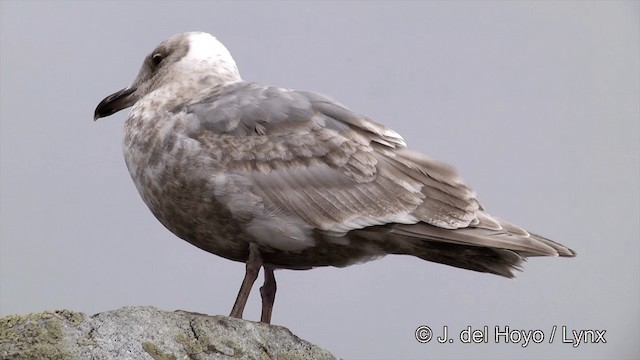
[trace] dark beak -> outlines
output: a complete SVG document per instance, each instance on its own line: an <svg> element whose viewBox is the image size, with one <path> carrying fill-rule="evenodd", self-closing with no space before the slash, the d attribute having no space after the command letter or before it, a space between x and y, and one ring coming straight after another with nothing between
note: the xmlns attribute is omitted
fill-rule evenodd
<svg viewBox="0 0 640 360"><path fill-rule="evenodd" d="M138 97L134 94L137 88L133 87L129 87L121 90L115 93L110 95L101 101L96 108L94 114L94 121L100 118L109 116L121 110L131 106L138 100Z"/></svg>

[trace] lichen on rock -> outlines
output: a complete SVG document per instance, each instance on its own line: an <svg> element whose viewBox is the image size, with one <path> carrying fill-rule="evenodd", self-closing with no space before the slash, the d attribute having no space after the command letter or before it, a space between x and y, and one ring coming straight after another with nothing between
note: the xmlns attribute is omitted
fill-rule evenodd
<svg viewBox="0 0 640 360"><path fill-rule="evenodd" d="M221 316L211 316L183 311L168 312L151 307L127 307L90 316L69 310L49 311L24 315L10 315L0 319L0 360L19 359L32 360L51 359L60 360L93 359L97 360L124 359L174 360L181 359L206 360L217 359L337 359L329 352L298 338L287 329L282 327Z"/></svg>

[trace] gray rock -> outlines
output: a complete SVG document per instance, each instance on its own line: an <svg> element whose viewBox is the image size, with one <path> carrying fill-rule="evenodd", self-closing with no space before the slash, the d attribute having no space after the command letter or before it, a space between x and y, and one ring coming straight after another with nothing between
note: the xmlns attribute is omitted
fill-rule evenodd
<svg viewBox="0 0 640 360"><path fill-rule="evenodd" d="M54 359L58 360L85 359L97 360L116 359L172 360L185 359L203 360L218 359L337 359L332 354L295 336L287 328L221 316L212 316L182 311L169 312L150 307L136 306L100 313L90 317L84 314L67 310L50 311L23 315L10 315L0 319L0 359Z"/></svg>

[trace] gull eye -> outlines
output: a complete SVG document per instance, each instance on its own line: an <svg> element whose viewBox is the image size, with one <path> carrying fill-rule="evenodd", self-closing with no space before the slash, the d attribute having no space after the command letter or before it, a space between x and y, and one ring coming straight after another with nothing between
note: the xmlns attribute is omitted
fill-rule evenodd
<svg viewBox="0 0 640 360"><path fill-rule="evenodd" d="M157 53L153 55L151 59L153 64L156 66L160 64L161 63L163 59L163 55L161 53Z"/></svg>

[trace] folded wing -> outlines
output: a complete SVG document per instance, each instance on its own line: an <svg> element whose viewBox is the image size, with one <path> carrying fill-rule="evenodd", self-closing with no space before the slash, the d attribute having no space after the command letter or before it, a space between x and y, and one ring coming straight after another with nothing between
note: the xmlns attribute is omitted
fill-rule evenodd
<svg viewBox="0 0 640 360"><path fill-rule="evenodd" d="M572 251L554 242L526 231L505 221L491 217L483 211L472 190L465 185L452 167L406 148L400 135L322 95L263 86L244 82L225 86L201 102L188 106L186 110L198 120L193 136L220 161L230 176L241 178L246 190L261 199L263 207L251 214L262 226L307 226L338 238L354 230L379 241L416 240L468 247L504 249L516 256L552 255L573 256ZM291 241L302 241L300 232L277 229L285 236L292 236ZM224 144L234 144L232 148Z"/></svg>

